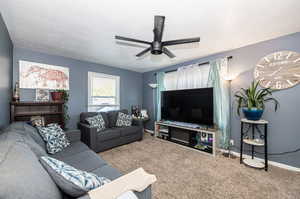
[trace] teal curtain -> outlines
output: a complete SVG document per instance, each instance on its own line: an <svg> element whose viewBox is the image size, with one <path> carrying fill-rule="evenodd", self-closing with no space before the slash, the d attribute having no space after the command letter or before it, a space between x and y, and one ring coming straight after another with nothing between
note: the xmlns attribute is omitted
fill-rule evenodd
<svg viewBox="0 0 300 199"><path fill-rule="evenodd" d="M157 112L156 117L156 121L160 121L161 119L161 92L165 90L164 81L165 73L163 72L158 72L156 76L157 80L157 84L158 84L156 91L157 91L156 98L157 103L156 104L156 108Z"/></svg>
<svg viewBox="0 0 300 199"><path fill-rule="evenodd" d="M218 126L220 133L220 138L219 147L224 149L228 149L229 145L230 133L230 82L224 79L223 78L224 74L228 71L227 58L223 58L225 59L220 59L210 62L210 69L208 81L208 86L214 88L214 123Z"/></svg>

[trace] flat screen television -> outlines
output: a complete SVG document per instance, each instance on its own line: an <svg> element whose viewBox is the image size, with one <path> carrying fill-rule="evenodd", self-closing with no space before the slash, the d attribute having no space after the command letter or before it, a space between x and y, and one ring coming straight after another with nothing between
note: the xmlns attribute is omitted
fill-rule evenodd
<svg viewBox="0 0 300 199"><path fill-rule="evenodd" d="M161 97L161 116L162 120L166 120L182 122L206 125L213 126L213 88L203 88L199 89L189 89L183 90L163 91Z"/></svg>

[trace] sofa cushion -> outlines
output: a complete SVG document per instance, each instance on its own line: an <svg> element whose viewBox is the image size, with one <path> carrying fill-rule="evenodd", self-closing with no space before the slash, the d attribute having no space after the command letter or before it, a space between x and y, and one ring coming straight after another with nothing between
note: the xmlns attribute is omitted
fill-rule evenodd
<svg viewBox="0 0 300 199"><path fill-rule="evenodd" d="M128 114L128 111L126 109L122 109L122 110L111 111L107 112L107 114L109 122L109 128L115 127L116 125L118 114L120 112L125 113L123 114Z"/></svg>
<svg viewBox="0 0 300 199"><path fill-rule="evenodd" d="M110 129L106 129L98 133L97 137L97 141L100 142L101 142L112 139L119 138L121 136L121 132L119 128L114 128Z"/></svg>
<svg viewBox="0 0 300 199"><path fill-rule="evenodd" d="M109 124L108 117L106 112L84 112L80 114L80 122L86 124L88 124L86 120L87 118L95 116L99 114L101 114L103 119L105 122L105 127L108 128L109 128Z"/></svg>
<svg viewBox="0 0 300 199"><path fill-rule="evenodd" d="M33 152L34 152L37 157L43 156L47 154L47 153L44 148L43 148L38 144L35 141L30 134L22 130L13 129L9 131L6 131L6 133L9 132L13 132L19 135L19 139L23 141L22 142L26 143L32 151Z"/></svg>
<svg viewBox="0 0 300 199"><path fill-rule="evenodd" d="M38 130L34 127L25 123L24 124L24 128L26 133L27 133L33 138L36 143L40 145L43 149L46 149L46 144L38 132Z"/></svg>
<svg viewBox="0 0 300 199"><path fill-rule="evenodd" d="M62 161L76 168L81 170L88 171L88 172L107 164L101 157L92 151L90 150L86 151L85 151L66 157L57 157L57 159ZM53 157L55 156L50 156Z"/></svg>
<svg viewBox="0 0 300 199"><path fill-rule="evenodd" d="M65 131L65 133L67 137L67 138L71 143L81 141L81 131L77 129L72 129L74 130L69 130Z"/></svg>
<svg viewBox="0 0 300 199"><path fill-rule="evenodd" d="M98 132L106 128L105 126L105 122L101 114L98 114L98 115L91 117L86 118L86 120L91 128L95 128L97 129L97 133Z"/></svg>
<svg viewBox="0 0 300 199"><path fill-rule="evenodd" d="M15 122L11 124L5 130L5 131L18 130L20 130L17 132L20 132L22 134L28 134L33 138L36 143L40 145L43 149L46 149L46 145L44 141L40 135L35 127L33 127L25 122Z"/></svg>
<svg viewBox="0 0 300 199"><path fill-rule="evenodd" d="M75 142L71 143L71 145L63 150L59 152L52 155L50 156L57 159L61 159L69 157L77 154L81 152L88 151L90 150L87 145L86 145L83 143L79 141L77 142Z"/></svg>
<svg viewBox="0 0 300 199"><path fill-rule="evenodd" d="M121 112L119 112L118 115L116 125L118 127L122 127L131 126L132 124L132 119L133 119L131 115L125 114Z"/></svg>
<svg viewBox="0 0 300 199"><path fill-rule="evenodd" d="M128 126L130 127L125 127L119 128L121 132L121 136L125 136L139 133L141 131L141 127L137 126Z"/></svg>
<svg viewBox="0 0 300 199"><path fill-rule="evenodd" d="M61 189L65 193L76 198L85 194L89 191L110 182L110 180L104 177L100 177L93 173L90 173L85 171L79 170L63 162L53 158L45 156L39 158L42 164L52 178Z"/></svg>
<svg viewBox="0 0 300 199"><path fill-rule="evenodd" d="M48 174L42 166L38 160L36 156L22 139L20 135L14 132L10 131L11 132L6 132L0 135L0 198L3 199L29 198L32 199L62 199L62 194L56 185Z"/></svg>
<svg viewBox="0 0 300 199"><path fill-rule="evenodd" d="M24 141L30 148L35 154L38 158L39 157L47 155L46 151L41 146L37 144L29 134L21 136L24 138Z"/></svg>
<svg viewBox="0 0 300 199"><path fill-rule="evenodd" d="M90 172L94 173L99 176L103 176L111 180L113 180L123 175L116 169L107 164L105 165L103 165L100 167L91 171Z"/></svg>

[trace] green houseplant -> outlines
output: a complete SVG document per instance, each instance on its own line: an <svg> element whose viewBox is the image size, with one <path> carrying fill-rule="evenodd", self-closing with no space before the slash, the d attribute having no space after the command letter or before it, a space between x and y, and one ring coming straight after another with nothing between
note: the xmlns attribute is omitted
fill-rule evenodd
<svg viewBox="0 0 300 199"><path fill-rule="evenodd" d="M269 88L258 88L259 82L257 82L253 81L250 86L249 88L245 89L246 88L241 88L240 90L235 93L235 97L237 100L237 112L239 116L241 108L246 118L250 120L259 120L261 117L265 108L265 103L268 102L273 102L275 106L275 111L277 111L279 104L279 103L272 95L273 90Z"/></svg>
<svg viewBox="0 0 300 199"><path fill-rule="evenodd" d="M68 104L69 99L69 95L68 91L62 89L59 89L52 91L51 94L53 100L56 101L64 101L64 120L66 124L70 119L70 115L69 117L68 110L69 108L67 102Z"/></svg>

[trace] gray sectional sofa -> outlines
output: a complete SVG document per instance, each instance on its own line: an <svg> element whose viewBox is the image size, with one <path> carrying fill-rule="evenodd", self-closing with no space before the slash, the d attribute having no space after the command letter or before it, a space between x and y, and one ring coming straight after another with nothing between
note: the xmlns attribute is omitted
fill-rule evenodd
<svg viewBox="0 0 300 199"><path fill-rule="evenodd" d="M123 175L118 170L112 167L97 154L91 150L85 144L80 141L81 134L78 130L66 132L68 138L71 142L71 146L68 147L61 152L51 155L47 154L45 148L45 144L35 128L32 127L23 122L12 123L6 130L0 132L0 199L70 199L70 197L61 192L49 175L39 162L39 157L42 156L48 155L57 159L65 162L76 168L97 174L97 175L106 177L113 180ZM151 199L151 187L149 187L141 193L134 192L139 199ZM89 199L89 195L85 195L79 198L82 199Z"/></svg>
<svg viewBox="0 0 300 199"><path fill-rule="evenodd" d="M117 120L118 112L121 112L127 114L129 112L125 109L122 110L105 112L85 112L80 114L80 121L78 124L78 128L81 130L82 134L81 140L93 150L96 152L104 151L111 148L143 139L143 125L142 121L138 120L133 120L132 126L126 127L116 127L115 125ZM105 122L106 129L98 132L96 128L91 128L86 121L86 118L96 116L94 115L101 114Z"/></svg>

